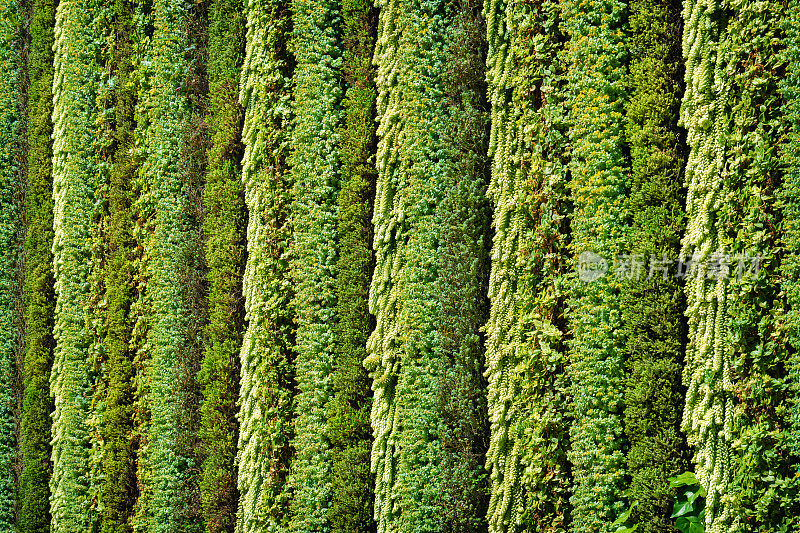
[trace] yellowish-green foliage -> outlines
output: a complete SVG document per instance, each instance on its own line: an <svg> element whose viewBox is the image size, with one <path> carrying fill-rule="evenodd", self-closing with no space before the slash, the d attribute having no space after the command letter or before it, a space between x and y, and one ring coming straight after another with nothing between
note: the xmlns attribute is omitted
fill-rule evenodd
<svg viewBox="0 0 800 533"><path fill-rule="evenodd" d="M101 16L99 2L75 2L66 0L59 3L56 15L53 123L54 270L57 299L54 332L56 345L49 387L55 402L52 431L51 526L53 533L91 531L97 517L90 498L89 459L92 444L88 425L94 381L91 365L90 349L94 343L91 327L91 312L92 279L98 267L92 261L97 247L96 229L100 211L100 188L102 173L97 163L96 100L101 73L97 63L100 32L97 23Z"/></svg>
<svg viewBox="0 0 800 533"><path fill-rule="evenodd" d="M372 467L376 475L375 516L379 533L400 532L466 531L484 528L485 490L482 462L485 416L481 378L482 352L477 330L484 319L481 293L485 277L485 177L483 172L485 118L481 102L483 29L476 15L480 10L474 3L439 0L380 1L379 30L376 51L379 129L377 160L378 177L374 212L376 265L370 291L369 309L376 315L376 327L367 344L366 366L370 370L375 394L372 409L373 436Z"/></svg>
<svg viewBox="0 0 800 533"><path fill-rule="evenodd" d="M240 494L236 533L284 532L288 530L290 493L286 481L291 454L292 414L294 320L289 310L293 289L289 274L291 229L289 225L290 183L285 161L289 140L291 63L286 52L287 33L290 22L287 0L250 0L247 4L247 44L240 84L240 101L245 110L242 138L245 148L242 173L248 210L247 245L248 255L243 281L247 325L240 356L241 379L239 408L238 483Z"/></svg>
<svg viewBox="0 0 800 533"><path fill-rule="evenodd" d="M723 253L724 220L720 214L729 194L722 177L725 154L726 111L730 98L730 84L726 75L728 63L727 18L719 16L724 6L718 2L688 0L684 5L685 92L681 112L681 121L686 130L690 151L686 167L687 204L687 229L682 245L684 258L699 266L687 278L686 287L689 340L686 350L683 380L687 390L682 425L690 445L694 446L697 477L708 492L706 508L706 531L713 533L728 532L733 520L729 485L733 476L733 433L734 385L731 374L732 350L728 349L729 333L727 279L723 276L708 276L707 266L715 254Z"/></svg>
<svg viewBox="0 0 800 533"><path fill-rule="evenodd" d="M490 532L564 532L569 523L570 476L566 457L569 421L565 414L568 398L564 376L566 359L563 338L563 256L566 252L566 164L565 119L561 97L563 74L558 61L560 9L557 2L518 0L509 2L494 1L487 3L487 27L490 45L487 63L492 116L490 155L492 159L492 180L487 194L493 202L495 231L489 292L491 312L487 326L487 371L491 440L486 462L493 482L488 514Z"/></svg>
<svg viewBox="0 0 800 533"><path fill-rule="evenodd" d="M627 4L617 0L580 1L564 0L562 4L565 32L569 39L564 51L571 108L569 137L571 144L571 199L574 207L571 223L573 265L585 253L596 253L610 262L624 252L626 211L629 165L624 146L624 115L627 50L625 38L627 13ZM613 270L595 281L574 278L571 287L568 317L571 336L568 374L573 398L570 459L574 481L571 501L573 506L571 531L575 533L599 533L611 530L610 525L623 509L622 494L626 483L622 433L622 412L624 392L624 365L620 333L620 308L619 281Z"/></svg>
<svg viewBox="0 0 800 533"><path fill-rule="evenodd" d="M144 398L150 416L146 430L147 448L139 471L144 499L138 510L137 523L141 531L165 533L199 530L198 510L193 503L197 488L195 457L192 448L192 433L196 431L195 378L198 363L195 344L198 313L192 299L192 285L196 276L197 238L199 224L192 203L196 201L189 150L187 146L188 124L193 111L188 95L187 80L190 70L186 53L188 42L189 5L181 0L160 0L153 3L154 22L152 38L141 62L142 84L139 113L145 157L140 173L153 209L151 221L153 232L146 247L149 255L147 289L150 308L150 324L145 338L149 359L146 363L147 388Z"/></svg>
<svg viewBox="0 0 800 533"><path fill-rule="evenodd" d="M294 248L292 271L295 294L292 305L297 321L296 348L296 377L294 459L292 467L291 484L294 490L290 529L294 532L312 533L329 529L328 513L331 500L331 465L330 444L326 431L325 409L333 394L332 375L335 345L336 297L334 290L338 250L337 220L340 165L338 128L342 117L340 77L342 54L339 38L340 10L339 2L334 0L293 0L291 6L293 17L292 49L296 62L293 80L293 106L292 153L290 157L292 188L291 222Z"/></svg>

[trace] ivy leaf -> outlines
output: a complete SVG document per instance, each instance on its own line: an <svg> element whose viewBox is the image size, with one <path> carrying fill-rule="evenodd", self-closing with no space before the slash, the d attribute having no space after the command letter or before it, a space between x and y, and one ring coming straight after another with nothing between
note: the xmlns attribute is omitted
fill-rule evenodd
<svg viewBox="0 0 800 533"><path fill-rule="evenodd" d="M689 485L701 485L695 474L687 471L677 476L668 479L671 487L679 487Z"/></svg>

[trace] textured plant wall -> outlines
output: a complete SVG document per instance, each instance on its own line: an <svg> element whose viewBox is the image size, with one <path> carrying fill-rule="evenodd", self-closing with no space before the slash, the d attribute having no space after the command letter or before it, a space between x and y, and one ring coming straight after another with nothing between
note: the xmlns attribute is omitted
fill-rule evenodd
<svg viewBox="0 0 800 533"><path fill-rule="evenodd" d="M20 135L24 121L21 107L22 30L23 14L19 1L5 0L0 3L0 528L11 532L14 528L17 493L15 470L16 450L16 400L14 382L16 371L17 328L16 307L16 272L20 258L17 233L21 210L16 196L19 181L23 176L21 169Z"/></svg>
<svg viewBox="0 0 800 533"><path fill-rule="evenodd" d="M393 3L381 2L378 39L376 48L379 130L377 162L378 174L374 216L376 265L370 291L370 307L378 323L368 342L366 364L371 373L375 395L372 410L374 437L372 467L376 474L375 516L379 532L468 530L484 527L485 507L481 443L486 422L480 379L482 356L478 329L484 319L481 295L485 266L485 180L483 169L485 115L481 108L482 56L484 29L475 17L481 7L468 2L410 1Z"/></svg>
<svg viewBox="0 0 800 533"><path fill-rule="evenodd" d="M735 403L734 418L734 436L735 470L729 495L735 518L731 529L737 531L781 531L796 528L798 509L798 483L793 466L798 460L789 447L791 431L790 402L786 402L786 391L791 389L790 360L791 336L787 321L785 297L780 288L785 269L781 263L791 256L791 245L781 235L780 183L791 170L782 166L781 153L789 151L784 144L790 125L785 116L785 103L779 85L785 76L785 36L781 22L786 7L777 1L758 4L736 1L734 14L729 21L731 59L728 77L734 97L727 115L727 144L723 176L728 189L732 191L724 211L724 250L731 255L728 290L730 301L728 312Z"/></svg>
<svg viewBox="0 0 800 533"><path fill-rule="evenodd" d="M144 157L140 171L152 209L152 234L148 246L148 270L149 328L145 336L149 358L145 363L147 386L144 398L150 416L145 431L147 448L140 471L144 504L139 507L137 521L141 530L160 533L194 531L200 529L199 510L192 504L196 490L195 458L192 446L196 405L194 400L197 357L195 344L198 311L193 304L191 291L198 266L195 262L198 250L195 243L199 225L192 202L196 185L193 181L191 154L187 139L190 132L188 124L193 113L187 80L192 72L187 58L189 6L180 1L165 0L153 3L153 34L141 63L143 69L140 110Z"/></svg>
<svg viewBox="0 0 800 533"><path fill-rule="evenodd" d="M667 479L689 469L685 440L680 430L684 390L681 383L685 329L682 313L684 304L676 262L684 226L682 177L686 151L678 123L681 89L681 6L675 1L634 0L629 5L630 49L629 100L626 106L626 137L631 159L629 211L631 218L626 253L641 264L641 270L623 285L621 297L626 379L625 389L624 435L627 441L626 466L630 477L629 502L638 502L632 516L642 532L672 531L674 492Z"/></svg>
<svg viewBox="0 0 800 533"><path fill-rule="evenodd" d="M23 533L46 533L50 526L49 482L52 470L50 458L51 420L50 415L54 408L49 386L50 372L53 361L53 328L55 305L53 270L53 177L52 172L53 94L53 55L55 12L55 2L50 0L36 0L29 5L29 22L30 47L26 64L29 83L28 96L28 146L25 214L27 225L25 236L24 294L25 318L24 394L20 422L21 427L20 452L22 468L19 484L19 506L18 525Z"/></svg>
<svg viewBox="0 0 800 533"><path fill-rule="evenodd" d="M785 253L782 265L784 276L783 284L789 309L787 315L787 325L788 339L794 349L788 360L787 368L790 386L788 390L787 421L790 429L787 433L787 445L794 458L800 457L800 386L800 357L798 350L800 343L800 285L797 281L800 270L800 199L800 131L800 75L797 70L800 63L800 31L800 3L790 2L782 20L787 58L786 73L781 85L781 91L785 101L783 110L789 127L787 144L781 156L786 170L780 194L784 234L783 241ZM795 473L800 472L800 461L795 461Z"/></svg>
<svg viewBox="0 0 800 533"><path fill-rule="evenodd" d="M690 151L686 167L687 200L686 205L687 227L683 242L683 255L702 265L686 281L687 311L689 334L683 378L687 391L682 426L689 442L696 450L694 458L698 477L708 493L706 508L706 530L712 533L728 531L734 518L729 500L725 500L733 475L733 411L732 350L725 349L731 324L727 318L729 300L725 277L707 277L707 265L713 254L724 252L723 210L729 190L723 180L724 148L726 113L731 101L730 85L725 75L730 59L727 18L714 16L722 7L720 3L685 2L683 15L685 24L683 44L686 85L681 112L681 121L686 130Z"/></svg>
<svg viewBox="0 0 800 533"><path fill-rule="evenodd" d="M244 6L240 0L216 0L211 3L209 11L209 86L211 139L212 145L208 152L208 169L204 193L207 274L210 283L209 302L209 322L205 329L208 340L202 363L201 380L204 389L200 435L203 455L201 490L206 532L211 533L232 533L235 527L238 498L236 467L235 463L238 431L236 416L239 381L239 356L244 328L244 308L242 294L242 279L246 257L244 187L241 181L241 160L243 153L241 138L243 111L239 103L239 79L244 56L245 30Z"/></svg>
<svg viewBox="0 0 800 533"><path fill-rule="evenodd" d="M490 532L563 531L569 526L571 481L567 458L569 417L567 411L569 396L564 375L566 360L564 337L564 280L567 237L567 160L566 118L563 98L564 72L558 56L563 38L558 26L562 16L557 2L522 1L488 3L487 24L489 47L487 66L492 114L491 142L492 178L488 191L494 207L494 236L489 294L492 310L486 327L488 392L491 437L487 460L492 482L488 517Z"/></svg>
<svg viewBox="0 0 800 533"><path fill-rule="evenodd" d="M287 54L286 45L290 23L288 2L281 0L250 0L247 5L247 45L240 83L240 101L245 111L242 138L245 147L242 174L248 211L247 242L247 261L243 281L247 326L240 355L241 377L239 415L240 426L237 457L239 500L236 533L254 533L264 531L288 531L290 490L286 482L292 449L290 443L293 435L292 414L294 319L289 309L293 288L289 272L292 232L289 223L290 181L286 165L291 114L290 89L292 63Z"/></svg>
<svg viewBox="0 0 800 533"><path fill-rule="evenodd" d="M329 514L331 531L338 533L360 533L374 530L373 509L373 493L374 479L370 471L371 428L370 423L371 394L367 372L362 363L366 355L366 343L372 326L368 306L368 291L372 272L371 231L372 203L376 173L371 157L375 144L375 97L374 71L371 63L377 28L377 11L369 0L346 0L341 3L343 53L342 70L347 86L343 102L344 120L340 127L341 187L338 197L338 219L339 255L337 263L335 285L336 304L335 347L332 380L333 396L327 407L327 435L330 440L332 493Z"/></svg>
<svg viewBox="0 0 800 533"><path fill-rule="evenodd" d="M291 304L297 320L296 351L295 437L293 443L296 453L292 468L291 483L295 493L291 508L290 531L305 532L325 531L329 528L328 513L332 495L330 442L326 432L325 411L333 392L331 377L335 346L335 284L337 255L337 199L339 187L340 163L338 127L342 118L340 76L342 53L339 37L340 3L329 0L293 0L291 4L293 15L292 49L296 63L293 80L293 123L290 160L292 187L291 221L294 247L291 275L296 290Z"/></svg>
<svg viewBox="0 0 800 533"><path fill-rule="evenodd" d="M576 261L585 253L598 254L609 261L624 252L627 195L630 167L625 148L624 110L627 99L626 82L628 49L626 41L628 5L618 1L576 2L568 0L562 4L565 31L569 39L564 50L568 96L571 100L569 138L571 143L570 190L574 210L571 221L571 250ZM620 281L611 268L607 275L593 281L575 278L571 286L569 302L569 328L571 332L568 373L573 400L572 411L575 422L570 430L573 483L571 532L582 533L609 531L610 525L623 509L622 495L626 481L622 418L625 387L623 340L620 334L621 318Z"/></svg>
<svg viewBox="0 0 800 533"><path fill-rule="evenodd" d="M52 419L52 450L53 474L50 483L50 508L52 533L91 530L97 519L90 495L90 453L92 445L89 423L94 377L89 349L97 346L91 326L92 313L89 308L93 279L97 273L97 265L91 264L97 248L97 226L100 215L100 189L102 174L98 164L96 129L97 115L96 100L101 78L101 69L98 63L100 4L94 3L62 1L58 6L55 25L53 107L53 124L54 270L57 299L54 330L56 344L50 380L50 391L55 403Z"/></svg>
<svg viewBox="0 0 800 533"><path fill-rule="evenodd" d="M98 507L100 511L100 532L123 533L130 531L129 519L132 515L136 488L135 448L136 443L133 431L134 372L133 357L136 351L131 348L132 321L129 309L137 295L133 262L134 242L131 229L135 223L131 210L133 180L139 161L134 146L137 61L133 40L135 3L125 0L117 0L106 9L104 25L110 45L104 50L105 76L98 97L98 106L103 109L100 131L105 144L99 153L107 171L106 200L102 223L105 236L105 269L102 276L105 303L102 342L101 370L98 382L95 408L100 443Z"/></svg>

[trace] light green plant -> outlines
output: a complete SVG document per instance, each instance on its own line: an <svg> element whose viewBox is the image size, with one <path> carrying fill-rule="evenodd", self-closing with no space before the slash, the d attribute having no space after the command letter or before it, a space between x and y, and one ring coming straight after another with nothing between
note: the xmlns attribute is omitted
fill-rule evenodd
<svg viewBox="0 0 800 533"><path fill-rule="evenodd" d="M286 481L292 450L293 421L292 415L294 319L289 307L293 291L289 270L292 231L289 224L290 182L285 160L289 142L291 66L286 49L290 19L287 0L250 0L247 4L247 46L240 82L240 101L245 111L242 138L245 149L242 166L242 173L248 210L247 245L248 254L243 282L247 326L240 355L241 380L238 418L240 425L237 457L239 498L236 533L288 532L290 491Z"/></svg>

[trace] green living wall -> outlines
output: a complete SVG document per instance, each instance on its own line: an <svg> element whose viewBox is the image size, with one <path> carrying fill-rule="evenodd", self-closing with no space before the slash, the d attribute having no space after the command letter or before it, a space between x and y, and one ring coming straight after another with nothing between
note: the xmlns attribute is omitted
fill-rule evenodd
<svg viewBox="0 0 800 533"><path fill-rule="evenodd" d="M0 3L0 529L12 532L15 521L15 509L17 502L17 492L15 471L16 449L16 399L15 392L17 336L17 323L16 308L17 284L16 273L19 263L18 228L21 211L17 195L22 174L21 134L24 121L21 108L22 44L22 10L19 2L11 0Z"/></svg>
<svg viewBox="0 0 800 533"><path fill-rule="evenodd" d="M289 271L291 232L289 209L291 203L290 182L286 166L291 112L290 99L291 62L286 47L290 21L288 2L283 0L249 0L247 6L247 43L240 84L240 101L245 110L242 138L245 148L242 174L248 211L247 242L247 259L243 281L247 325L240 354L241 379L238 421L240 425L237 456L239 500L236 533L254 533L264 531L288 532L290 491L287 482L293 432L292 415L294 318L289 309L293 288Z"/></svg>
<svg viewBox="0 0 800 533"><path fill-rule="evenodd" d="M53 52L56 3L51 0L37 0L28 6L30 45L26 66L29 83L28 96L28 132L27 181L25 189L25 215L27 223L24 246L25 350L23 369L23 398L20 423L20 452L22 467L19 484L19 506L18 523L23 533L47 533L50 525L49 484L52 467L50 459L51 420L50 415L54 408L49 389L50 370L53 362L55 295L53 285L53 184L52 165L53 99Z"/></svg>
<svg viewBox="0 0 800 533"><path fill-rule="evenodd" d="M234 532L238 499L236 467L235 462L238 430L236 404L239 386L239 354L244 328L244 308L242 294L242 279L246 254L245 241L246 212L244 202L244 189L241 180L241 160L243 152L241 137L243 111L239 103L239 77L244 54L245 18L242 1L218 0L211 2L209 10L209 84L211 147L208 152L208 168L204 194L207 274L210 286L208 299L209 322L205 329L207 337L200 379L204 388L200 435L203 456L201 490L205 528L208 533Z"/></svg>
<svg viewBox="0 0 800 533"><path fill-rule="evenodd" d="M558 60L564 37L559 28L562 13L558 2L522 1L507 2L490 1L487 16L489 51L487 62L492 118L489 153L492 158L492 179L487 193L494 206L494 237L489 294L492 309L486 328L488 395L491 436L487 459L492 485L488 516L491 532L564 531L570 525L571 470L566 455L569 444L569 393L565 376L566 358L564 306L568 217L566 111L562 94L565 80L563 64Z"/></svg>
<svg viewBox="0 0 800 533"><path fill-rule="evenodd" d="M373 379L372 423L375 440L372 451L372 467L376 475L375 516L379 532L472 530L484 527L486 498L482 456L486 418L481 376L483 353L478 330L484 320L485 239L487 222L484 166L486 117L482 102L484 31L479 16L482 6L471 2L423 1L380 2L378 41L376 45L379 133L373 245L377 260L368 300L377 324L367 344L368 357L365 361Z"/></svg>

